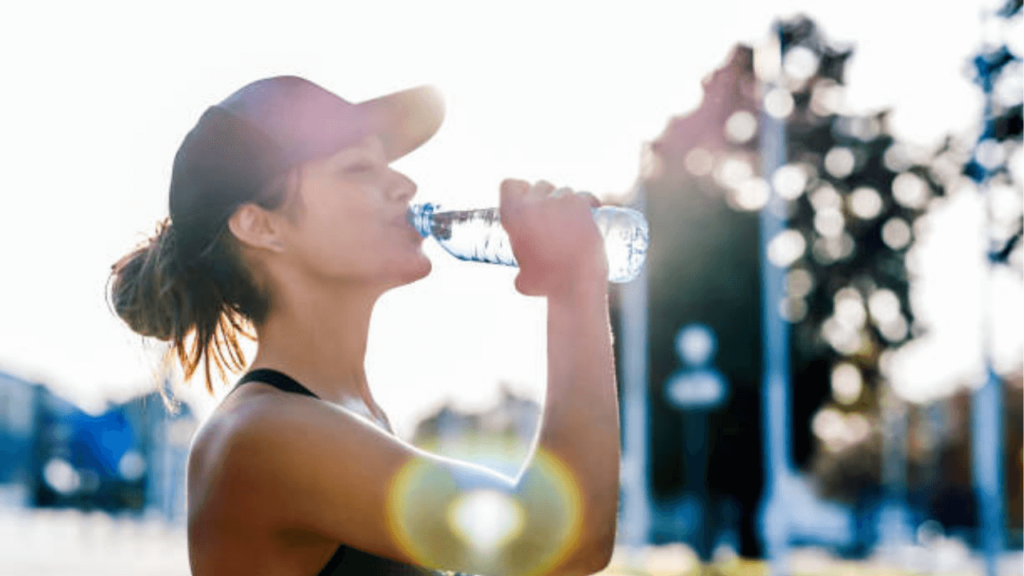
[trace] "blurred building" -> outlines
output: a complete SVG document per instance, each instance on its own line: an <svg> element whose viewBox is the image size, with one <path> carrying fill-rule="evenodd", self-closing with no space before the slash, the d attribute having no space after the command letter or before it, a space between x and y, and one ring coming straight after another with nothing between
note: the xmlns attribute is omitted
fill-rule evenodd
<svg viewBox="0 0 1024 576"><path fill-rule="evenodd" d="M0 373L0 494L4 499L0 504L18 506L70 508L137 513L155 511L171 522L183 522L185 515L184 485L188 447L198 421L186 405L181 405L171 412L157 391L109 406L102 414L89 414L40 384L30 383L11 375Z"/></svg>
<svg viewBox="0 0 1024 576"><path fill-rule="evenodd" d="M38 398L42 391L42 387L0 371L0 506L23 506L28 503L29 487L34 484L38 466L34 459L34 449Z"/></svg>
<svg viewBox="0 0 1024 576"><path fill-rule="evenodd" d="M514 477L518 474L532 444L539 422L540 408L536 402L516 394L503 384L498 402L487 410L476 412L461 411L450 404L444 405L417 425L411 442L417 446L434 453L476 463Z"/></svg>

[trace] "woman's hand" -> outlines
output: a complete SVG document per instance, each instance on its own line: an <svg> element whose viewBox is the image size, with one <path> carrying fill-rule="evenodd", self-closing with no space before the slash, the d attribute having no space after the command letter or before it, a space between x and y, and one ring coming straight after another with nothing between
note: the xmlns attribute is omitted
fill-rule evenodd
<svg viewBox="0 0 1024 576"><path fill-rule="evenodd" d="M599 284L602 290L607 290L607 265L602 238L592 216L591 209L601 205L596 197L588 193L577 193L567 188L556 188L548 182L540 181L532 185L522 180L507 179L501 183L500 211L502 224L508 234L512 248L520 269L515 285L518 291L527 296L572 296L580 289Z"/></svg>

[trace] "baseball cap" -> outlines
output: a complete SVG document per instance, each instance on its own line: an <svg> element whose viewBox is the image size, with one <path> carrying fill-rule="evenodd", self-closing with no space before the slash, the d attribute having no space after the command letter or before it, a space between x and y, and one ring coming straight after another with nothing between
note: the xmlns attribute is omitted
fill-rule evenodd
<svg viewBox="0 0 1024 576"><path fill-rule="evenodd" d="M206 110L181 143L173 164L169 200L170 220L175 231L177 256L186 264L194 263L208 250L235 209L243 203L256 200L258 193L272 180L305 162L330 155L371 135L379 135L389 162L405 155L425 142L437 131L444 116L444 105L437 90L429 86L418 86L359 103L351 103L309 80L294 76L278 76L252 82Z"/></svg>

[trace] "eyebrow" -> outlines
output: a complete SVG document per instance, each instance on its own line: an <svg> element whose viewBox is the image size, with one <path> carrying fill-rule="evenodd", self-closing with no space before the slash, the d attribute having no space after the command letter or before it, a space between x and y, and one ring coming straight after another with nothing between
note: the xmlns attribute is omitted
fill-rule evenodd
<svg viewBox="0 0 1024 576"><path fill-rule="evenodd" d="M383 145L379 143L375 145L368 140L364 141L354 146L347 147L340 150L335 154L335 158L347 159L351 157L359 158L363 155L370 155L376 158L378 156L384 156Z"/></svg>

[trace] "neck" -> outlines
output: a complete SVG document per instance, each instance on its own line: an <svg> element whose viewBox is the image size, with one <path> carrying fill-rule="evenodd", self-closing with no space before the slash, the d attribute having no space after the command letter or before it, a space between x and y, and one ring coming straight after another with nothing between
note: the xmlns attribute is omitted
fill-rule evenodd
<svg viewBox="0 0 1024 576"><path fill-rule="evenodd" d="M273 368L286 373L300 382L324 400L340 403L353 400L361 401L372 411L378 410L370 392L366 379L364 364L370 317L380 293L355 287L319 286L310 289L302 290L277 290L268 319L257 329L258 349L251 368Z"/></svg>

